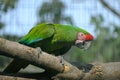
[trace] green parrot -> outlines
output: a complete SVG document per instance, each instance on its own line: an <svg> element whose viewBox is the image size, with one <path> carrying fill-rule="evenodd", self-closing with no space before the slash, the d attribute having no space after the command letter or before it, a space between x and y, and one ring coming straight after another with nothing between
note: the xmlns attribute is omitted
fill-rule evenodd
<svg viewBox="0 0 120 80"><path fill-rule="evenodd" d="M34 48L39 47L41 48L41 50L46 52L50 54L54 54L56 56L65 54L71 47L72 46L76 46L81 49L81 48L86 49L89 47L91 42L94 38L90 33L85 30L72 25L55 24L42 23L40 24L39 24L32 28L27 35L26 35L22 38L21 39L19 42L20 43ZM18 59L14 59L5 69L3 72L10 73L16 73L22 68L28 67L29 63L23 60Z"/></svg>

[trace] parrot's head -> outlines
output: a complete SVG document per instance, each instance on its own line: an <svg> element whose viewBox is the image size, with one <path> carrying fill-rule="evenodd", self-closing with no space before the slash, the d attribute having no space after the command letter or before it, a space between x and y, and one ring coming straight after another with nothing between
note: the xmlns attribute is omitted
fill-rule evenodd
<svg viewBox="0 0 120 80"><path fill-rule="evenodd" d="M95 38L90 34L84 34L83 32L79 32L77 36L77 40L75 41L75 45L79 48L88 49L90 47L91 43L91 41Z"/></svg>

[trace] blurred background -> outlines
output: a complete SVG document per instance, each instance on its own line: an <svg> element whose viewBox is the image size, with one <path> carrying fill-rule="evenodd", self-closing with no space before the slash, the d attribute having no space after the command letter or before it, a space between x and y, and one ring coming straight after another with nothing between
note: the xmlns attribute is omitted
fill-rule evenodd
<svg viewBox="0 0 120 80"><path fill-rule="evenodd" d="M120 61L120 12L120 0L0 0L0 37L2 37L13 41L17 41L23 36L28 33L29 30L34 26L39 23L43 22L56 23L67 24L71 24L82 28L88 31L94 35L95 39L92 43L91 47L87 50L81 50L75 47L72 47L72 48L68 53L64 55L64 58L69 61L78 61L83 63L102 62L114 62ZM0 68L4 67L11 59L3 56L0 56Z"/></svg>

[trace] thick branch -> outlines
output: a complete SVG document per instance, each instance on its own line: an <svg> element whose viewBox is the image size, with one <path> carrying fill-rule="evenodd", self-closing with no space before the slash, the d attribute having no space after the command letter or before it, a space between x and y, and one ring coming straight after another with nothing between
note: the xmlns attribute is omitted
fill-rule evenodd
<svg viewBox="0 0 120 80"><path fill-rule="evenodd" d="M51 72L59 72L55 77L54 75L53 79L63 79L63 78L67 80L72 80L72 79L76 80L80 79L85 80L102 80L100 79L109 80L119 80L120 78L120 62L109 63L93 64L94 65L90 71L86 73L83 72L79 69L69 63L65 61L65 65L69 66L67 68L68 71L67 71L63 73L62 73L64 68L63 67L60 63L60 62L59 58L56 57L52 55L45 53L46 52L38 53L40 52L36 49L25 46L16 42L9 41L4 39L0 38L0 51L4 52L5 53L0 53L1 55L10 56L10 57L23 59L27 61L36 66L41 67L47 70L48 72L47 74L51 74ZM48 75L46 75L47 78ZM39 58L38 56L39 54Z"/></svg>
<svg viewBox="0 0 120 80"><path fill-rule="evenodd" d="M44 52L41 53L36 49L29 47L26 46L18 43L16 42L9 41L4 39L0 38L0 51L5 52L3 55L1 52L1 55L10 56L10 57L23 59L30 62L32 64L36 66L41 67L47 70L49 69L51 72L62 72L64 71L64 67L63 66L60 62L59 58L56 57L52 55L48 54ZM72 78L71 77L74 79L78 79L82 77L83 75L82 71L81 71L77 68L74 66L73 66L67 62L65 60L65 66L66 64L69 68L68 67L68 71L72 73L72 72L76 72L74 73L70 76L68 75L63 77L70 78L68 77Z"/></svg>
<svg viewBox="0 0 120 80"><path fill-rule="evenodd" d="M110 63L104 63L94 64L94 66L90 71L89 73L86 73L83 79L84 80L120 80L120 62L112 62Z"/></svg>
<svg viewBox="0 0 120 80"><path fill-rule="evenodd" d="M109 5L110 4L107 4L105 0L100 0L101 4L109 10L114 14L118 16L120 19L120 13Z"/></svg>
<svg viewBox="0 0 120 80"><path fill-rule="evenodd" d="M12 78L15 77L14 79L16 79L16 78L23 78L23 80L26 80L26 79L33 79L34 80L35 79L35 80L51 80L51 76L50 76L50 73L47 72L45 71L45 72L41 72L41 73L3 73L3 72L0 72L0 80L1 80L1 77L5 78L6 79L6 76L8 78L10 77L11 78L12 77ZM22 80L22 79L21 80Z"/></svg>
<svg viewBox="0 0 120 80"><path fill-rule="evenodd" d="M6 76L0 75L0 80L36 80L36 79L24 78L18 77Z"/></svg>

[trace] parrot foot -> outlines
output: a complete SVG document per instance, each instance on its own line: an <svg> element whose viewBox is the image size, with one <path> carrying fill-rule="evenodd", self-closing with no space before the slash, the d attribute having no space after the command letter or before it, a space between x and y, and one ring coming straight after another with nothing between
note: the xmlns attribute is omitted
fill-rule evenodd
<svg viewBox="0 0 120 80"><path fill-rule="evenodd" d="M60 62L63 66L64 64L64 60L62 56L58 56L59 60L60 58Z"/></svg>
<svg viewBox="0 0 120 80"><path fill-rule="evenodd" d="M40 47L36 47L36 48L39 53L38 52L38 57L39 59L41 52L42 54L42 51Z"/></svg>
<svg viewBox="0 0 120 80"><path fill-rule="evenodd" d="M63 72L68 72L70 69L70 67L66 65L64 60L62 56L58 56L59 60L60 58L60 63L62 64L63 68Z"/></svg>
<svg viewBox="0 0 120 80"><path fill-rule="evenodd" d="M86 73L90 71L94 65L93 64L89 64L81 63L78 68L82 70L82 71Z"/></svg>

